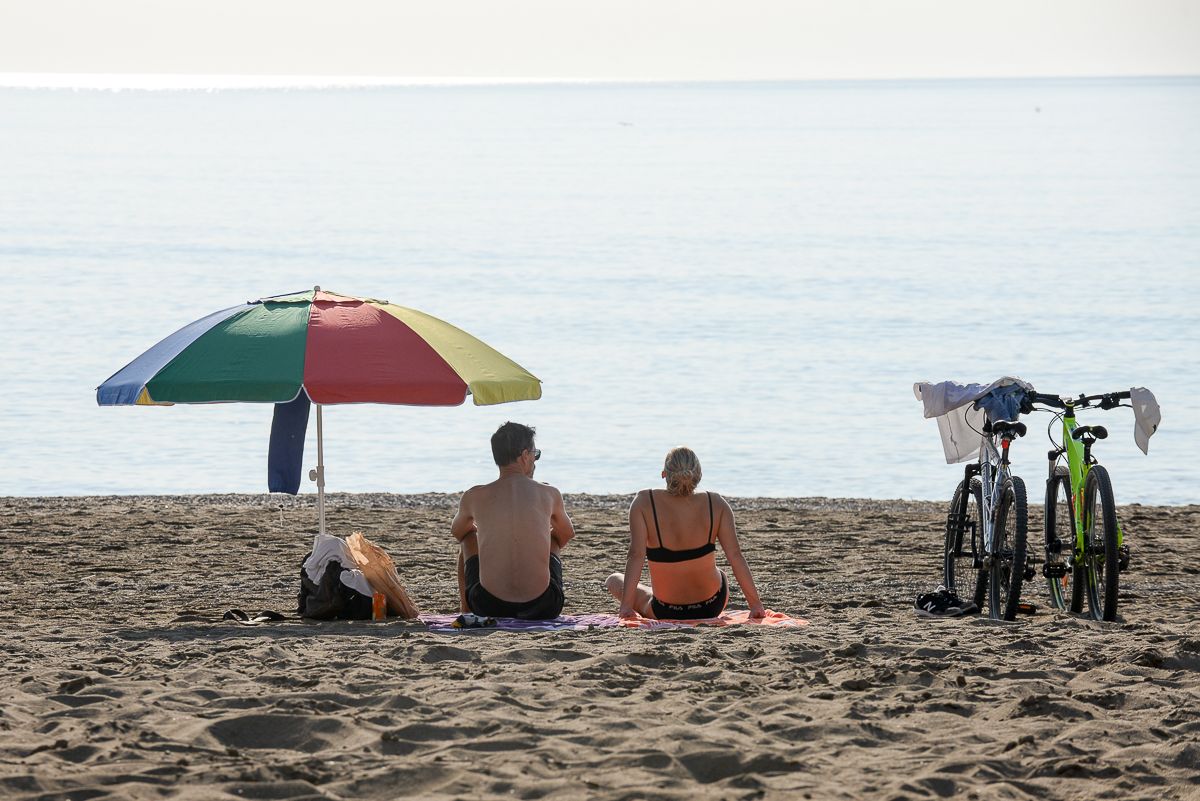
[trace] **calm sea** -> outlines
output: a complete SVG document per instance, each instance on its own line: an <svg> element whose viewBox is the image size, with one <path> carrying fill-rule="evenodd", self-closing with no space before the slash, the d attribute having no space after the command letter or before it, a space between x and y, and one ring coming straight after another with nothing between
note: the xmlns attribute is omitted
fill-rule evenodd
<svg viewBox="0 0 1200 801"><path fill-rule="evenodd" d="M486 439L509 418L536 425L543 454L538 476L568 491L626 492L656 483L666 449L688 443L704 461L705 486L732 495L946 498L961 470L944 464L934 422L924 420L910 385L920 379L984 381L1015 373L1045 391L1079 394L1145 385L1157 393L1164 419L1147 458L1136 451L1128 409L1096 414L1114 433L1097 451L1114 474L1118 502L1186 503L1200 501L1197 438L1200 419L1200 79L735 84L423 86L320 90L143 91L0 90L0 270L6 290L0 347L7 392L0 419L0 495L264 491L270 407L247 405L158 408L97 408L93 388L154 342L191 320L244 300L319 286L418 308L466 328L543 379L543 400L494 408L332 407L324 418L330 491L456 491L494 475ZM1045 469L1044 415L1013 452L1037 499Z"/></svg>

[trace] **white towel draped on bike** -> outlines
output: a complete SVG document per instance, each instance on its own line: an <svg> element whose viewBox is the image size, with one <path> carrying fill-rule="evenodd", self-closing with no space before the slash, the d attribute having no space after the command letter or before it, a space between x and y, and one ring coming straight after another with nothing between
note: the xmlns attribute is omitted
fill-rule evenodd
<svg viewBox="0 0 1200 801"><path fill-rule="evenodd" d="M1007 376L986 385L974 383L966 384L950 381L934 383L920 382L913 384L914 396L923 403L925 418L936 418L947 464L969 461L977 457L980 447L980 433L986 418L985 412L975 407L975 402L997 389L1015 384L1028 391L1033 391L1033 386L1019 378Z"/></svg>
<svg viewBox="0 0 1200 801"><path fill-rule="evenodd" d="M951 381L914 383L913 388L915 397L923 403L924 417L937 419L947 464L966 462L977 457L980 446L980 432L986 416L984 411L975 407L975 402L992 392L1014 384L1033 392L1033 386L1019 378L1007 376L987 385L977 384L963 384ZM1144 387L1131 387L1130 394L1135 417L1134 438L1139 450L1148 454L1148 443L1161 421L1160 408L1153 393Z"/></svg>

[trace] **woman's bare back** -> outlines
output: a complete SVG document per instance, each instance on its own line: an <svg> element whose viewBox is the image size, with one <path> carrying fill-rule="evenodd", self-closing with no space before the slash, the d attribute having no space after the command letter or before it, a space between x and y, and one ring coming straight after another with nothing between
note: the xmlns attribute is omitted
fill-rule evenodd
<svg viewBox="0 0 1200 801"><path fill-rule="evenodd" d="M665 561L687 555L688 551L706 550L705 546L717 541L724 503L706 492L677 497L661 491L645 491L642 513L646 529L646 542L653 595L664 603L687 604L708 599L720 589L721 577L716 565L715 552L710 549L701 555L676 561ZM655 560L656 553L664 559Z"/></svg>

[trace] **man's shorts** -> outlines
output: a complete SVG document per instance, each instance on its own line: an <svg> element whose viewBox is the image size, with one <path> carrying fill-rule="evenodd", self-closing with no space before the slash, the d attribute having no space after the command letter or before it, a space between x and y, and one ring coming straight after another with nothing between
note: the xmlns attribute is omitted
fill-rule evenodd
<svg viewBox="0 0 1200 801"><path fill-rule="evenodd" d="M465 561L466 595L469 608L476 615L534 620L547 620L559 617L565 603L561 559L552 553L549 558L550 580L546 590L538 597L529 601L517 603L498 598L485 589L480 582L479 556L471 556Z"/></svg>

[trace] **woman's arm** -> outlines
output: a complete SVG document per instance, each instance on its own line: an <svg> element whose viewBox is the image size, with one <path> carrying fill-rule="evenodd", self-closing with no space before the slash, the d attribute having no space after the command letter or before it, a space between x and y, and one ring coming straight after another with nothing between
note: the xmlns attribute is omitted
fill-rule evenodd
<svg viewBox="0 0 1200 801"><path fill-rule="evenodd" d="M647 531L641 509L643 493L638 493L631 504L629 512L630 544L624 576L619 614L620 618L632 618L639 612L636 608L638 589L646 554Z"/></svg>
<svg viewBox="0 0 1200 801"><path fill-rule="evenodd" d="M765 611L753 581L749 567L740 549L732 509L722 497L717 496L720 512L720 520L717 537L738 583L749 605L752 619L765 617Z"/></svg>

